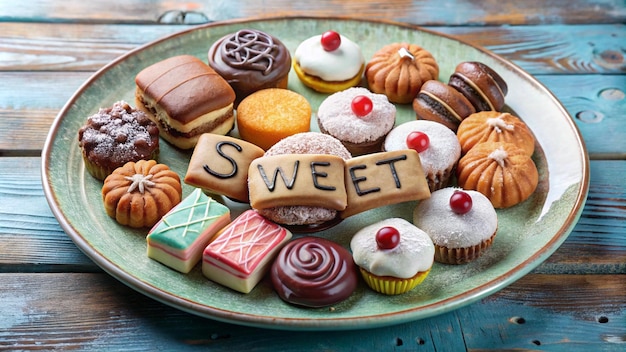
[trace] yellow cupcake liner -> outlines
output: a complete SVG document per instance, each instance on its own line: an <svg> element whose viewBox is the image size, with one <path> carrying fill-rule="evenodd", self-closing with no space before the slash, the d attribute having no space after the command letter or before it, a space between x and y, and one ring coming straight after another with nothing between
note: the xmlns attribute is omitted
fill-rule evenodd
<svg viewBox="0 0 626 352"><path fill-rule="evenodd" d="M370 288L377 292L388 295L397 295L405 293L411 290L424 281L424 279L428 276L430 269L422 272L418 272L414 277L406 279L398 278L387 276L378 276L373 274L362 268L359 268L363 278Z"/></svg>

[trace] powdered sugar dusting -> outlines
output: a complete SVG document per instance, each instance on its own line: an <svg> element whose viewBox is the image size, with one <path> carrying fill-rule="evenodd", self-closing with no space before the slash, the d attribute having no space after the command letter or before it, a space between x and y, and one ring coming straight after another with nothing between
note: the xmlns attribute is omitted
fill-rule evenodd
<svg viewBox="0 0 626 352"><path fill-rule="evenodd" d="M142 111L134 109L125 102L121 101L108 108L102 108L95 114L89 117L87 123L79 132L79 138L81 145L88 154L100 159L106 158L114 162L148 157L158 141L154 136L158 136L158 130L156 126Z"/></svg>
<svg viewBox="0 0 626 352"><path fill-rule="evenodd" d="M491 237L497 231L497 214L492 204L485 196L478 192L469 190L465 190L472 198L472 209L464 214L453 213L449 205L450 197L457 188L449 187L433 192L430 198L420 202L414 211L414 224L428 234L435 244L449 248L464 248L476 245Z"/></svg>
<svg viewBox="0 0 626 352"><path fill-rule="evenodd" d="M515 126L511 124L507 124L503 119L506 115L507 114L501 114L494 118L487 118L486 123L498 133L502 133L503 130L512 131L515 129Z"/></svg>
<svg viewBox="0 0 626 352"><path fill-rule="evenodd" d="M303 133L298 133L285 138L278 142L265 152L265 156L288 154L326 154L338 156L346 160L352 157L350 153L339 140L331 136L317 132L305 132Z"/></svg>
<svg viewBox="0 0 626 352"><path fill-rule="evenodd" d="M372 93L368 89L360 87L353 87L340 92L335 93L327 97L321 104L318 110L317 117L320 124L329 134L341 140L353 143L360 143L374 141L389 132L395 123L396 109L395 105L389 102L385 95ZM373 104L373 109L368 115L360 117L355 114L351 108L352 100L358 95L363 95L369 97Z"/></svg>
<svg viewBox="0 0 626 352"><path fill-rule="evenodd" d="M457 162L460 157L461 151L461 146L455 134L448 128L440 123L424 120L416 120L401 124L390 131L385 140L384 145L384 151L391 151L408 149L406 141L407 137L411 132L418 131L422 132L428 135L430 143L428 148L419 154L423 169L426 174L438 172L449 168Z"/></svg>
<svg viewBox="0 0 626 352"><path fill-rule="evenodd" d="M496 161L500 167L504 168L505 166L505 160L507 159L508 155L507 153L502 146L492 152L488 155L488 158Z"/></svg>

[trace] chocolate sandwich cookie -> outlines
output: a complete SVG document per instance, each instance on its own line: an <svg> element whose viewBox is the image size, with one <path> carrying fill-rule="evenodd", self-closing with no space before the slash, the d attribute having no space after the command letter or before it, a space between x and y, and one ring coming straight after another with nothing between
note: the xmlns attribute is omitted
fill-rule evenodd
<svg viewBox="0 0 626 352"><path fill-rule="evenodd" d="M477 111L499 111L504 105L508 88L506 83L500 75L487 65L480 62L462 62L455 67L455 72L451 75L448 84L463 94L474 106Z"/></svg>
<svg viewBox="0 0 626 352"><path fill-rule="evenodd" d="M436 80L431 80L425 82L413 103L413 108L418 119L429 120L441 123L452 130L456 131L461 121L471 114L475 112L475 108L465 96L452 87Z"/></svg>

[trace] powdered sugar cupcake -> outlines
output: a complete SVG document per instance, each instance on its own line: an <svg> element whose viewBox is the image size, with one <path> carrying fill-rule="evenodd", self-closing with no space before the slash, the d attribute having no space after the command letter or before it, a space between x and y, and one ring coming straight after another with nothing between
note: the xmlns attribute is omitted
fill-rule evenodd
<svg viewBox="0 0 626 352"><path fill-rule="evenodd" d="M498 224L497 213L489 200L479 192L450 187L433 192L430 198L422 201L415 207L413 223L429 235L435 246L435 261L450 264L463 264L471 261L481 256L487 248L491 246L497 231Z"/></svg>
<svg viewBox="0 0 626 352"><path fill-rule="evenodd" d="M383 146L383 151L390 151L406 149L415 149L419 154L422 167L427 179L429 187L431 192L448 186L461 154L461 147L455 133L441 123L425 120L415 120L398 125L389 132L385 139Z"/></svg>
<svg viewBox="0 0 626 352"><path fill-rule="evenodd" d="M320 131L339 139L354 156L379 151L386 135L393 127L395 123L396 109L395 105L389 102L385 95L372 93L367 88L355 87L328 96L321 104L317 113L317 119Z"/></svg>
<svg viewBox="0 0 626 352"><path fill-rule="evenodd" d="M407 292L422 282L427 276L434 262L434 253L435 249L432 241L426 233L409 222L400 218L389 218L365 227L358 231L351 240L350 246L355 264L359 266L362 276L369 287L378 292L389 295L395 295Z"/></svg>

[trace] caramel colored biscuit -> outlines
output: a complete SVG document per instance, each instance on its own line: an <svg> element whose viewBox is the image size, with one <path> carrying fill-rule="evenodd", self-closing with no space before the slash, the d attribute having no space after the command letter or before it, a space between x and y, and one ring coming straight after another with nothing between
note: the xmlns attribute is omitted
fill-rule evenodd
<svg viewBox="0 0 626 352"><path fill-rule="evenodd" d="M256 159L251 163L249 170L249 190L251 207L255 209L264 209L279 206L299 205L304 206L320 206L337 210L344 210L347 205L347 200L344 179L344 160L338 156L317 154L285 154L265 157Z"/></svg>
<svg viewBox="0 0 626 352"><path fill-rule="evenodd" d="M430 193L426 179L420 163L419 154L413 149L402 150L363 155L345 161L346 168L345 175L346 192L348 197L348 207L340 213L340 217L345 218L370 209L400 202L429 198Z"/></svg>
<svg viewBox="0 0 626 352"><path fill-rule="evenodd" d="M235 138L209 133L201 135L190 160L184 182L191 185L244 202L248 202L248 167L253 160L262 156L265 152L254 144Z"/></svg>

